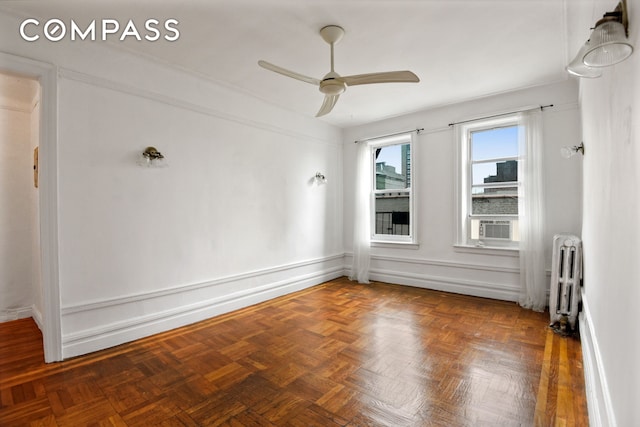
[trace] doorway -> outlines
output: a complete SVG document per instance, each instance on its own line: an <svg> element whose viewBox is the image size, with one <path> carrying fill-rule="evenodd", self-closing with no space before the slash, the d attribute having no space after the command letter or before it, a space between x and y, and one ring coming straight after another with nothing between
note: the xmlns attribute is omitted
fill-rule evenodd
<svg viewBox="0 0 640 427"><path fill-rule="evenodd" d="M42 297L40 276L39 205L34 170L32 170L39 141L39 120L40 86L37 80L24 76L0 72L0 282L0 321L16 320L20 318L33 317L42 330Z"/></svg>
<svg viewBox="0 0 640 427"><path fill-rule="evenodd" d="M57 216L57 68L50 64L0 52L0 74L7 85L0 87L0 96L11 97L15 85L20 86L17 81L29 87L35 87L33 98L27 94L25 103L4 109L28 110L28 119L22 118L29 126L27 141L28 146L26 165L18 167L16 174L26 174L29 184L17 184L18 190L12 189L0 201L2 205L11 204L14 195L20 196L22 191L28 194L27 198L30 209L28 221L29 233L29 256L28 269L31 281L27 294L17 289L18 297L11 302L14 310L6 313L17 316L27 317L29 308L42 332L45 363L63 360L62 347L61 320L58 259ZM38 188L35 187L33 164L34 160L34 148L38 146ZM19 126L11 125L12 131L5 131L9 126L3 123L1 133L10 134L11 138L21 133ZM0 179L14 179L14 172L1 172ZM0 288L0 300L4 300L5 296L14 291ZM5 308L0 304L0 311ZM31 114L35 110L37 114Z"/></svg>

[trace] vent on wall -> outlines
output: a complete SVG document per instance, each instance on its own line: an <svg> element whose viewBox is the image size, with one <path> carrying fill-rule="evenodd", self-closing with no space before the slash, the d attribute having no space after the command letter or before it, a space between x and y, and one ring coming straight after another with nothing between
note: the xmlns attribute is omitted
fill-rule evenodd
<svg viewBox="0 0 640 427"><path fill-rule="evenodd" d="M511 221L507 220L481 220L480 222L479 235L480 239L494 239L511 240Z"/></svg>

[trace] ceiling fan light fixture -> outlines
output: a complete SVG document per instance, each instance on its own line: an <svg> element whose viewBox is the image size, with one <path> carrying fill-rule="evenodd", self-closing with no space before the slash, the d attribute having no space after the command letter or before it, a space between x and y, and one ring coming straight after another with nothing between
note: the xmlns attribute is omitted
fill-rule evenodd
<svg viewBox="0 0 640 427"><path fill-rule="evenodd" d="M624 25L614 16L606 16L598 21L586 46L583 59L583 63L589 67L605 67L613 65L623 61L633 53L633 47L627 39Z"/></svg>

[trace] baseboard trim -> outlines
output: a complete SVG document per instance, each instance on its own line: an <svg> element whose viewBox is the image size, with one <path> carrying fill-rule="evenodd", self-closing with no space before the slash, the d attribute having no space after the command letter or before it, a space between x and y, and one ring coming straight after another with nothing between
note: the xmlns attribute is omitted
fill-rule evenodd
<svg viewBox="0 0 640 427"><path fill-rule="evenodd" d="M88 311L116 306L120 306L124 304L139 302L155 298L166 296L176 295L195 290L220 286L244 280L253 280L267 275L289 271L303 267L312 266L324 263L343 260L343 255L339 254L323 258L308 260L292 264L279 266L226 277L210 281L192 284L176 286L171 288L148 292L144 292L120 297L89 302L62 307L61 312L63 316Z"/></svg>
<svg viewBox="0 0 640 427"><path fill-rule="evenodd" d="M585 381L585 387L590 427L614 427L617 425L614 413L605 373L603 367L600 349L592 325L592 321L587 300L583 290L582 297L582 311L579 317L579 327L582 350Z"/></svg>
<svg viewBox="0 0 640 427"><path fill-rule="evenodd" d="M21 319L32 317L34 321L40 330L43 331L43 326L44 326L42 314L35 304L28 307L24 307L11 309L4 309L0 315L0 323Z"/></svg>
<svg viewBox="0 0 640 427"><path fill-rule="evenodd" d="M129 316L124 320L98 325L63 335L63 358L68 358L100 350L193 323L310 287L343 276L344 268L341 256L333 256L318 260L296 264L287 268L281 267L265 270L260 274L256 272L235 277L237 282L247 281L263 283L240 291L226 293L205 299L190 299L187 292L221 284L218 281L160 292L154 292L107 301L91 303L85 306L68 307L63 311L67 317L82 316L100 317L99 312L114 312L122 310L152 306L154 300L169 296L176 301L189 301L177 307L167 308L143 315ZM275 271L284 274L287 278L276 280L268 276ZM311 272L293 271L300 268L309 266L315 270ZM223 284L234 285L233 278L225 278Z"/></svg>
<svg viewBox="0 0 640 427"><path fill-rule="evenodd" d="M477 281L414 273L409 273L389 270L375 269L370 269L370 277L372 280L442 291L473 296L509 301L518 301L519 294L519 290L517 286L500 285L488 282Z"/></svg>
<svg viewBox="0 0 640 427"><path fill-rule="evenodd" d="M390 256L372 255L370 260L378 262L378 261L417 265L424 267L441 267L457 269L471 270L492 272L514 274L519 274L520 270L519 267L507 267L491 265L459 262L434 259L418 258L413 258ZM344 257L353 258L353 252L347 252Z"/></svg>
<svg viewBox="0 0 640 427"><path fill-rule="evenodd" d="M31 316L34 320L36 324L41 331L44 331L44 325L43 316L41 312L36 306L34 303L31 308L32 312L32 316Z"/></svg>
<svg viewBox="0 0 640 427"><path fill-rule="evenodd" d="M25 307L11 308L5 309L0 312L0 323L26 318L33 317L32 312L32 308L31 306Z"/></svg>
<svg viewBox="0 0 640 427"><path fill-rule="evenodd" d="M371 255L370 279L377 281L467 295L509 301L519 301L519 268L515 267L458 262L434 259ZM352 253L345 253L345 275L350 275ZM473 278L469 279L470 271Z"/></svg>

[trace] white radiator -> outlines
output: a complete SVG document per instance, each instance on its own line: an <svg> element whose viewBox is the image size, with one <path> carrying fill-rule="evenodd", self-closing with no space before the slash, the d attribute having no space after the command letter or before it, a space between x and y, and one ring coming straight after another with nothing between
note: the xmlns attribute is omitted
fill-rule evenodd
<svg viewBox="0 0 640 427"><path fill-rule="evenodd" d="M554 235L549 308L550 312L551 326L558 327L564 330L568 324L573 331L576 325L581 295L580 290L582 275L582 243L579 237L567 234Z"/></svg>

